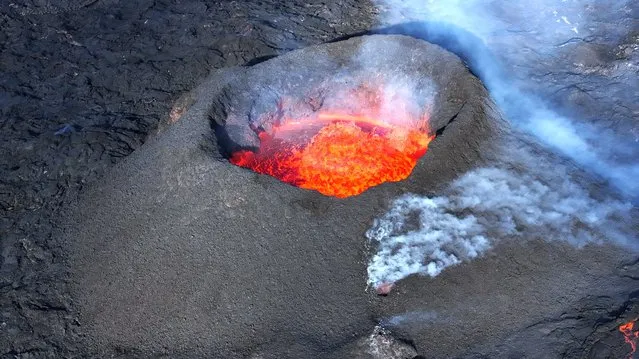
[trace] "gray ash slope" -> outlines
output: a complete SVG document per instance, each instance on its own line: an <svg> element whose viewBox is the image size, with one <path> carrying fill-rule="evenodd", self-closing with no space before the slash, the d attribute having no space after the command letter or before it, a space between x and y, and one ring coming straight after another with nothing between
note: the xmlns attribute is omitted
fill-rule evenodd
<svg viewBox="0 0 639 359"><path fill-rule="evenodd" d="M197 91L196 102L177 124L117 165L102 182L86 190L65 216L65 227L54 236L69 247L72 289L84 335L83 346L93 355L163 355L191 357L372 357L358 343L370 336L379 322L390 323L393 334L427 357L475 356L558 356L575 344L542 327L574 305L583 305L579 315L602 317L555 325L589 326L609 314L607 328L614 328L620 308L632 312L632 276L623 276L617 271L633 257L610 244L579 249L560 243L506 241L485 258L450 269L434 279L412 277L400 282L391 295L383 298L365 291L367 254L363 234L394 197L407 192L426 194L436 192L453 178L477 166L501 164L509 167L511 154L525 147L540 158L573 173L576 181L583 177L575 167L516 137L499 115L480 82L454 56L435 46L407 37L373 36L307 48L246 68L233 68L216 73ZM212 143L209 114L229 97L220 94L251 79L256 88L277 82L300 64L325 72L331 63L337 73L363 49L363 41L394 49L401 53L424 52L418 59L445 58L433 68L396 65L396 71L414 71L414 76L430 75L442 96L433 111L433 130L441 133L407 181L378 186L356 197L339 200L283 184L275 179L238 168L220 159ZM527 347L520 345L521 337L510 335L541 326L538 342ZM625 350L622 341L596 352L615 356ZM607 295L612 309L587 311L601 302ZM250 113L250 101L238 107L227 105L239 113ZM576 349L571 355L579 357L592 348ZM558 345L539 348L555 337ZM278 90L284 92L291 85L284 82ZM337 61L309 61L327 57Z"/></svg>
<svg viewBox="0 0 639 359"><path fill-rule="evenodd" d="M73 198L80 188L100 177L105 168L132 152L169 114L170 104L179 94L191 89L213 67L234 65L369 28L372 7L364 2L307 3L243 2L220 3L212 6L197 2L174 4L163 2L72 1L66 2L13 1L11 7L1 9L2 89L0 204L1 217L0 300L2 309L0 321L0 354L4 357L57 357L77 352L77 320L66 289L57 285L64 274L59 247L50 240L52 228L57 227L56 208ZM499 35L504 39L500 52L528 89L574 110L579 109L591 121L609 121L610 125L635 132L637 120L633 115L637 57L637 2L622 9L604 4L589 10L595 36L573 36L552 44L529 42L537 26L528 21L522 30L515 22ZM533 352L550 341L554 343L544 357L620 357L628 350L615 326L637 315L635 286L637 262L620 267L617 280L607 281L599 293L589 296L513 335L495 350L489 342L475 357L519 355L521 346ZM554 55L550 61L540 61L536 47L545 45ZM118 356L136 356L136 348L117 348ZM510 2L493 2L493 7L508 6ZM508 46L514 41L526 48ZM157 60L145 61L148 55Z"/></svg>
<svg viewBox="0 0 639 359"><path fill-rule="evenodd" d="M310 60L328 56L336 72L361 49L362 38L298 50L249 68L222 70L199 89L197 102L177 124L127 158L96 186L86 190L69 214L65 231L56 236L69 245L72 288L80 313L80 321L87 335L84 345L98 354L108 355L120 348L134 348L149 356L167 351L170 355L236 357L261 354L271 357L320 357L335 354L374 329L377 315L371 308L376 295L365 292L366 255L363 234L375 215L383 210L389 199L407 191L434 189L468 169L491 158L506 126L492 106L480 82L451 54L438 47L408 37L370 37L366 43L424 56L405 59L407 73L419 78L424 70L442 93L442 101L436 105L434 122L447 127L407 181L379 186L359 196L340 200L288 185L219 160L210 151L210 107L223 88L250 79L257 85L290 75L290 64L325 71L325 65ZM448 58L439 65L430 63L430 58ZM468 133L475 134L475 140L459 142ZM384 54L391 61L398 53ZM235 110L242 114L249 109L240 107Z"/></svg>

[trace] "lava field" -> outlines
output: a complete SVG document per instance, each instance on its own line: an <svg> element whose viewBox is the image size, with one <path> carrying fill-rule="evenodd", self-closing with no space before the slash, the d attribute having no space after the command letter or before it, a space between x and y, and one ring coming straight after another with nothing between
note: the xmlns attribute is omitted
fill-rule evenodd
<svg viewBox="0 0 639 359"><path fill-rule="evenodd" d="M0 69L0 358L325 358L396 359L447 358L638 358L639 330L639 80L639 3L626 0L449 1L345 0L331 2L207 1L15 1L0 8Z"/></svg>

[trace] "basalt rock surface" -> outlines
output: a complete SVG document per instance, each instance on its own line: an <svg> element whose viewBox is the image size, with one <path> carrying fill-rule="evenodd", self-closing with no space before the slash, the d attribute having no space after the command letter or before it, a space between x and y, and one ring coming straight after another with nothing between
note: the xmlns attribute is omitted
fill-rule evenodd
<svg viewBox="0 0 639 359"><path fill-rule="evenodd" d="M538 346L550 338L558 338L560 350L550 345L545 353L552 356L563 350L562 339L548 324L574 306L590 308L608 294L612 307L634 298L626 289L630 279L619 279L617 270L632 257L613 245L590 246L579 250L563 243L505 241L481 259L449 269L436 278L410 277L398 283L389 296L381 297L366 288L367 244L363 234L394 198L406 192L433 194L452 179L477 166L507 163L510 155L524 147L579 177L578 170L514 134L501 118L480 82L466 70L461 61L434 45L401 36L371 36L302 49L248 68L233 68L217 72L196 91L194 105L176 124L115 167L103 181L88 189L63 215L65 225L54 236L67 249L72 291L84 335L82 345L90 355L251 358L348 357L375 358L378 352L395 353L400 357L416 353L428 357L535 355L536 345L525 347L518 344L530 328L539 328ZM417 78L435 73L451 74L438 82L443 94L434 106L432 118L439 135L406 181L377 186L358 196L340 200L284 184L275 179L230 165L222 156L213 130L223 107L250 114L252 102L236 103L227 95L253 75L284 82L278 91L298 82L293 70L332 53L343 59L355 57L363 47L378 45L417 55L414 60L428 62L408 73ZM600 318L557 324L585 328ZM444 56L451 60L431 64L432 59ZM592 318L606 314L591 310ZM433 65L441 70L421 71ZM389 332L377 333L380 324ZM616 318L606 324L612 329ZM609 349L618 354L620 346Z"/></svg>
<svg viewBox="0 0 639 359"><path fill-rule="evenodd" d="M93 324L79 320L78 308L64 281L67 272L66 253L50 232L57 230L56 238L70 238L60 233L59 206L73 202L79 190L93 187L111 165L124 159L158 130L176 121L198 98L201 114L183 117L202 120L216 98L189 91L216 68L258 62L283 52L369 29L377 12L367 1L343 1L315 4L277 1L204 3L195 1L176 3L160 1L26 1L15 1L0 10L0 67L3 71L0 91L0 358L84 357L86 343L90 353L113 357L147 357L152 354L189 357L210 355L210 350L164 344L144 347L137 336L129 344L94 335L86 342L79 341ZM241 351L249 358L291 357L379 358L391 353L409 357L418 352L434 357L505 358L515 357L624 358L630 350L616 327L639 316L636 291L639 269L635 260L592 249L582 258L571 248L560 248L559 255L541 243L526 247L529 256L516 260L506 270L526 268L531 256L560 258L565 253L577 281L557 279L565 290L554 289L556 307L526 310L510 328L497 331L478 330L460 309L456 320L424 306L440 293L419 292L432 281L414 277L395 287L388 298L366 297L371 309L366 322L331 346L315 336L322 328L301 339L273 332L269 339ZM598 123L624 137L637 138L637 90L639 2L594 0L566 2L543 9L501 0L490 3L506 19L492 36L491 49L522 87L557 105L568 115L577 114L581 121ZM207 122L196 122L197 130L171 130L174 141L197 138L190 150L206 157L201 163L220 158ZM181 294L187 309L190 295L177 280L162 287L151 287L170 304ZM595 256L603 255L616 264L595 269L598 279L583 287L582 277L594 273L586 265ZM320 214L329 207L322 196L297 202L304 212ZM502 296L487 303L497 308L487 323L499 322L503 312L512 313L518 309L503 304L509 300ZM347 282L364 292L366 254L352 250L352 257L359 261L359 279ZM433 281L460 288L467 283L455 281L466 273L461 270ZM339 241L327 242L322 257L328 259L346 250ZM449 337L430 335L455 320L464 331L448 331ZM557 27L553 41L536 35L550 23ZM185 327L167 327L152 335L185 338L175 334ZM577 34L563 21L562 15L588 29ZM167 153L185 151L184 147L164 138ZM228 339L228 347L243 347L242 337ZM535 278L518 284L526 290L537 285ZM122 190L112 179L100 189ZM210 83L202 87L219 95L223 90ZM416 289L413 305L401 299ZM215 174L229 175L227 166L215 167ZM261 185L252 191L263 191L264 176L254 176ZM229 72L219 77L243 76L243 71ZM471 298L487 294L476 290L465 294ZM220 285L219 306L227 302ZM380 322L389 325L389 331L375 329ZM99 203L98 189L87 195ZM324 285L325 294L342 288ZM376 215L386 209L385 199L378 207ZM183 273L196 267L185 262ZM362 223L356 231L364 231L370 223ZM156 155L154 163L169 164ZM324 332L329 336L334 329L326 325ZM219 213L234 213L225 206ZM351 244L358 249L362 238ZM487 269L480 275L493 276Z"/></svg>
<svg viewBox="0 0 639 359"><path fill-rule="evenodd" d="M190 92L215 69L243 64L366 29L371 26L371 5L365 1L342 1L322 3L266 1L254 2L161 1L75 0L19 0L3 3L0 10L0 172L0 357L40 358L73 356L77 348L79 323L64 283L65 271L59 260L66 255L51 239L51 231L60 224L56 211L65 203L72 202L81 190L103 176L107 169L140 147L147 139L175 121L193 102Z"/></svg>
<svg viewBox="0 0 639 359"><path fill-rule="evenodd" d="M85 192L65 216L64 230L55 236L67 245L73 292L80 314L79 320L86 335L83 345L94 355L109 355L123 350L150 355L236 357L321 357L335 355L351 343L371 334L377 324L379 298L365 286L366 250L363 234L375 216L396 196L407 191L419 193L432 192L455 176L494 157L502 133L508 130L479 81L452 55L433 45L401 36L371 36L299 50L249 68L234 68L218 72L199 89L196 102L177 124L117 165L105 180ZM225 89L257 72L274 80L297 79L291 70L333 52L343 58L356 55L363 45L390 47L402 53L413 53L417 64L410 76L427 78L434 71L420 72L420 68L439 68L443 85L451 89L439 98L432 121L446 125L407 181L381 185L357 196L341 200L287 185L273 178L231 165L220 157L211 128L211 116ZM436 57L447 57L449 61L432 63Z"/></svg>

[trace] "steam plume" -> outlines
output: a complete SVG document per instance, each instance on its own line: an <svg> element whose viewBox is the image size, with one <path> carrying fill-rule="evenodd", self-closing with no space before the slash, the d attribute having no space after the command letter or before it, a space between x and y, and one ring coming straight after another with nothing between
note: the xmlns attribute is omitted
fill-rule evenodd
<svg viewBox="0 0 639 359"><path fill-rule="evenodd" d="M588 16L584 9L596 6L621 12L629 1L567 0L542 0L521 2L503 1L456 0L376 0L383 11L381 22L389 26L384 32L405 33L438 44L460 55L484 82L495 100L514 124L536 136L541 142L608 180L625 195L636 197L639 193L639 165L636 160L639 156L639 138L631 138L560 115L545 102L517 87L512 76L506 75L505 64L511 72L515 68L519 78L526 78L525 68L535 68L532 63L550 58L554 49L551 45L592 35L592 27L588 23ZM503 63L493 54L507 51L521 51L524 43L535 52L535 56L519 56L516 63ZM508 31L521 33L517 35L498 36Z"/></svg>
<svg viewBox="0 0 639 359"><path fill-rule="evenodd" d="M519 174L509 170L497 168L482 168L467 173L453 182L445 192L445 196L425 197L409 194L404 195L395 200L387 213L375 221L372 227L366 234L367 238L379 246L368 267L369 284L377 286L383 283L391 283L412 274L420 274L435 277L447 268L477 257L489 250L497 240L508 237L526 240L537 238L567 241L577 246L583 246L590 243L600 243L605 239L610 239L621 245L630 245L633 241L624 228L627 222L631 205L617 200L597 200L589 195L584 189L568 179L555 178L553 184L527 174Z"/></svg>

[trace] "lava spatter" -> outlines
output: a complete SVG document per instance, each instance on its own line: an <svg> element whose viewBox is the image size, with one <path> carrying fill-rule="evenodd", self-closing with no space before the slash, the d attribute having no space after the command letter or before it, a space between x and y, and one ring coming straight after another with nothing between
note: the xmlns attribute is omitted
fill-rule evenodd
<svg viewBox="0 0 639 359"><path fill-rule="evenodd" d="M623 324L619 327L619 331L623 334L625 342L629 344L631 348L631 352L629 354L627 358L632 359L636 351L639 340L639 325L637 325L637 319L636 319Z"/></svg>

